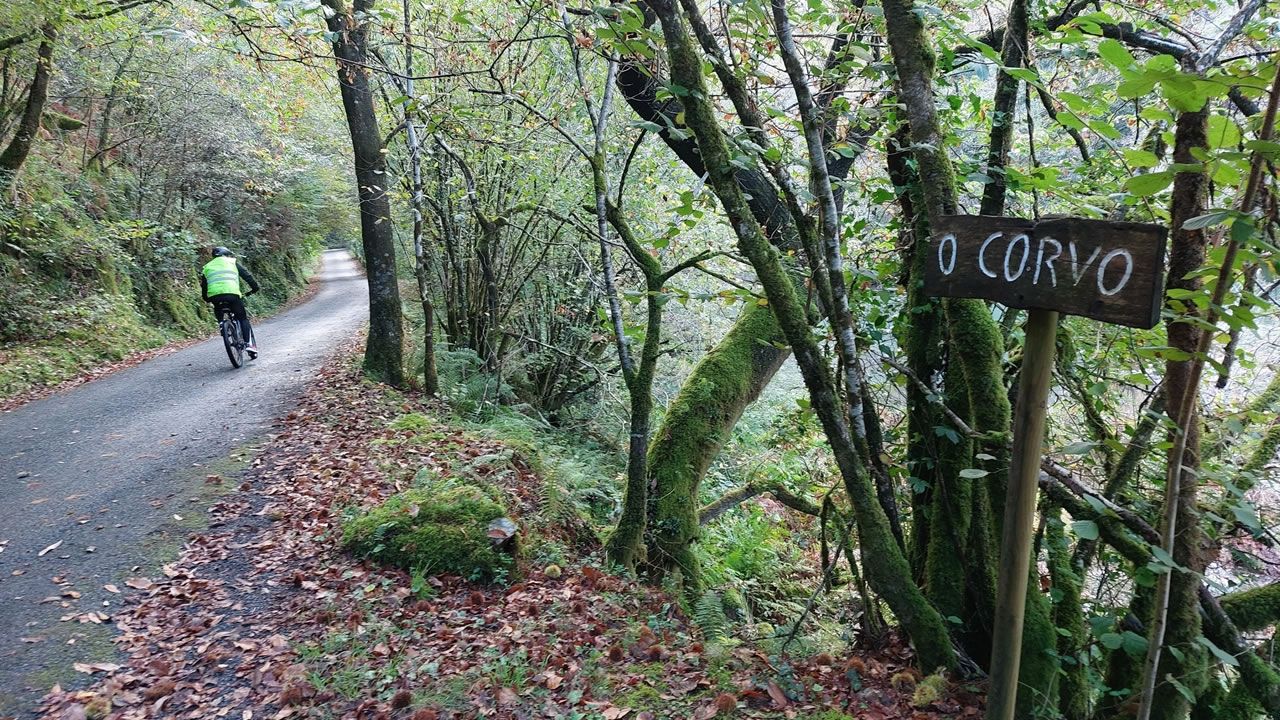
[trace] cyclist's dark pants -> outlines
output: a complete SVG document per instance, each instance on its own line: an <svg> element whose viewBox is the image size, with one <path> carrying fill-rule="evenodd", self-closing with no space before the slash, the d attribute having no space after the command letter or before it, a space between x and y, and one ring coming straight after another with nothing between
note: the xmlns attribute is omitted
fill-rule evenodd
<svg viewBox="0 0 1280 720"><path fill-rule="evenodd" d="M237 295L229 294L222 294L209 297L207 301L213 304L215 316L220 317L224 308L229 309L237 320L241 324L242 336L248 343L253 344L252 329L242 297Z"/></svg>

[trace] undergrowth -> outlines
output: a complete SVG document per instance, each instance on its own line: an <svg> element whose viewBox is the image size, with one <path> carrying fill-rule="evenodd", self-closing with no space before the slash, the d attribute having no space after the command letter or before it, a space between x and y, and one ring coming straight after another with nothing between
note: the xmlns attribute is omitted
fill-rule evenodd
<svg viewBox="0 0 1280 720"><path fill-rule="evenodd" d="M263 291L246 302L251 313L259 316L277 309L304 288L325 231L312 220L293 217L287 209L300 199L284 195L272 200L277 208L239 208L241 216L223 217L196 208L182 224L140 218L125 200L131 179L125 167L110 175L66 171L43 157L34 157L24 170L21 203L0 202L0 399L9 398L35 387L56 384L102 364L179 339L212 332L213 315L200 296L197 274L209 246L226 245L233 249L263 286ZM290 223L269 228L250 215L255 212L289 218ZM235 233L228 229L228 220L240 226Z"/></svg>
<svg viewBox="0 0 1280 720"><path fill-rule="evenodd" d="M469 350L436 349L445 415L438 422L419 414L400 416L394 426L415 431L421 438L442 437L441 423L462 429L468 436L501 444L503 452L449 461L451 474L474 477L491 476L500 465L506 473L518 465L527 468L537 484L538 515L522 519L522 530L529 531L527 557L531 567L571 565L581 561L603 562L598 543L617 520L626 460L621 443L611 443L587 419L567 427L555 427L530 406L513 402L514 392L481 368L481 359ZM853 640L848 630L862 613L860 601L845 569L833 572L833 590L818 596L804 625L792 633L793 624L803 615L821 581L815 570L817 522L772 503L749 500L705 526L693 549L701 559L709 590L697 599L671 595L709 644L728 649L748 641L773 654L805 655L820 647L848 646ZM815 425L810 414L798 410L793 412L754 413L737 431L737 440L704 482L702 502L708 502L748 480L768 479L809 497L819 496L826 458L813 454ZM748 448L770 447L769 460L744 468ZM583 541L583 532L566 539L565 527L589 528L590 540ZM626 410L595 408L601 417ZM834 545L834 525L828 528L829 541Z"/></svg>

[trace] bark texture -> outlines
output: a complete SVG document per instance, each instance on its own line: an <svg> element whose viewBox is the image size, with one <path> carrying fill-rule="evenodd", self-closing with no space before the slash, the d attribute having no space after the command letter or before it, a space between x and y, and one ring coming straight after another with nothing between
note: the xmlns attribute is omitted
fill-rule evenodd
<svg viewBox="0 0 1280 720"><path fill-rule="evenodd" d="M1200 583L1198 575L1207 565L1197 504L1198 484L1196 477L1200 454L1201 420L1197 409L1192 412L1184 453L1181 458L1168 457L1168 463L1181 463L1185 469L1179 484L1177 528L1173 553L1175 561L1190 571L1172 570L1169 582L1169 606L1164 645L1179 652L1162 652L1158 678L1171 674L1197 694L1206 688L1208 659L1205 649L1195 642L1202 632L1197 593ZM1204 212L1209 180L1203 171L1188 171L1175 175L1172 193L1170 227L1169 289L1199 290L1202 286L1200 279L1189 275L1205 265L1207 238L1203 229L1188 230L1182 226L1186 221ZM1197 163L1192 151L1198 148L1207 149L1208 107L1199 112L1182 112L1176 123L1173 159L1174 163ZM1166 363L1165 380L1166 408L1183 408L1184 397L1198 390L1190 385L1192 360L1171 360ZM1156 692L1152 705L1152 717L1173 719L1187 717L1191 706L1179 692ZM1174 320L1166 325L1169 345L1190 354L1196 353L1201 329L1187 322Z"/></svg>
<svg viewBox="0 0 1280 720"><path fill-rule="evenodd" d="M57 29L52 23L46 23L41 28L42 40L38 48L36 65L25 106L14 136L0 156L0 196L5 195L28 157L40 130L45 105L47 101L49 84L52 72L53 51L57 36Z"/></svg>
<svg viewBox="0 0 1280 720"><path fill-rule="evenodd" d="M363 367L369 375L394 386L404 386L402 315L397 275L385 158L367 66L369 26L357 18L373 9L373 0L358 0L349 8L343 0L323 0L334 13L326 20L329 30L336 35L333 45L343 106L352 142L360 206L361 234L369 293L369 326Z"/></svg>
<svg viewBox="0 0 1280 720"><path fill-rule="evenodd" d="M770 309L752 304L747 308L726 337L701 360L670 405L659 429L654 435L648 454L648 473L652 486L664 489L651 500L653 518L659 519L649 533L654 554L650 564L680 569L685 583L697 586L697 565L689 546L699 531L697 488L747 406L755 400L788 356L776 347L786 341Z"/></svg>

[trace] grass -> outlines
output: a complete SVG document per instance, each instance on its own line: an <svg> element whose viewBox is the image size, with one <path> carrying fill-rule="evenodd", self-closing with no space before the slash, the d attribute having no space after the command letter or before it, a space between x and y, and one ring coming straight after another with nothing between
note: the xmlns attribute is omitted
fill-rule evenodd
<svg viewBox="0 0 1280 720"><path fill-rule="evenodd" d="M133 571L123 571L117 574L117 581L148 572L154 572L179 557L188 538L209 526L208 508L220 498L234 491L239 486L239 478L248 467L257 450L253 445L245 444L234 449L226 456L174 474L172 487L184 490L185 502L166 508L171 518L174 514L180 518L167 521L143 541L143 553L147 561L143 568ZM222 481L215 483L206 481L210 475L217 475Z"/></svg>
<svg viewBox="0 0 1280 720"><path fill-rule="evenodd" d="M94 663L118 661L119 656L114 643L115 632L112 626L105 624L79 623L58 623L49 626L44 632L44 642L57 649L45 668L25 674L22 681L29 686L46 690L56 685L69 686L81 684L86 676L72 668L72 662ZM0 693L0 713L20 711L16 698Z"/></svg>
<svg viewBox="0 0 1280 720"><path fill-rule="evenodd" d="M94 309L91 316L72 325L55 337L31 343L9 343L0 348L0 399L12 397L36 387L58 384L105 363L121 360L135 352L159 347L183 336L174 332L147 325L141 316L121 297L108 297L105 306Z"/></svg>

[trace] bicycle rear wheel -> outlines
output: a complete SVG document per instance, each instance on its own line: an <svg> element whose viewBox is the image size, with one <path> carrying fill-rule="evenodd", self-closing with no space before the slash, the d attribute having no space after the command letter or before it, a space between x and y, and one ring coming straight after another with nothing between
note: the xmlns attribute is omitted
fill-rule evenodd
<svg viewBox="0 0 1280 720"><path fill-rule="evenodd" d="M240 338L239 324L231 312L224 313L220 322L220 331L228 357L233 367L239 369L243 363L244 344Z"/></svg>

